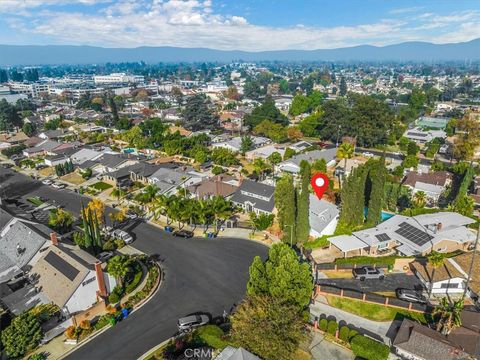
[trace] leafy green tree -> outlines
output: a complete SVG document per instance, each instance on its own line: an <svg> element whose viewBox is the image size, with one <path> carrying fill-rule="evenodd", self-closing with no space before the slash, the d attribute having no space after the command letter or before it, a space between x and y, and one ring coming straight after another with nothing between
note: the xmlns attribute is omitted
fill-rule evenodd
<svg viewBox="0 0 480 360"><path fill-rule="evenodd" d="M239 162L237 158L236 159L236 154L230 150L225 148L214 148L212 152L211 156L213 163L214 163L221 166L230 166L237 165Z"/></svg>
<svg viewBox="0 0 480 360"><path fill-rule="evenodd" d="M299 126L300 131L306 136L311 137L315 137L319 135L319 131L323 123L322 120L322 112L318 111L317 111L304 118L304 119L300 121Z"/></svg>
<svg viewBox="0 0 480 360"><path fill-rule="evenodd" d="M402 167L405 168L417 168L419 161L418 157L414 155L407 155L404 159L402 163Z"/></svg>
<svg viewBox="0 0 480 360"><path fill-rule="evenodd" d="M245 155L246 152L250 151L253 145L253 141L251 137L247 135L248 136L242 136L241 138L241 142L240 151L242 155Z"/></svg>
<svg viewBox="0 0 480 360"><path fill-rule="evenodd" d="M250 222L253 229L253 232L266 230L268 228L272 225L274 219L274 215L272 214L268 214L262 213L258 215L254 212L249 213L250 221Z"/></svg>
<svg viewBox="0 0 480 360"><path fill-rule="evenodd" d="M28 352L36 348L42 337L42 333L39 321L35 315L30 312L25 312L14 318L9 326L4 329L1 333L1 338L4 349L8 357L14 359L21 358Z"/></svg>
<svg viewBox="0 0 480 360"><path fill-rule="evenodd" d="M295 150L294 150L289 147L288 146L285 150L284 156L283 159L286 160L290 159L291 158L296 154Z"/></svg>
<svg viewBox="0 0 480 360"><path fill-rule="evenodd" d="M454 211L455 211L465 216L470 216L473 214L474 208L474 201L472 197L467 195L464 195L455 200L453 207Z"/></svg>
<svg viewBox="0 0 480 360"><path fill-rule="evenodd" d="M318 172L325 173L327 172L327 165L325 159L321 158L314 161L311 167L311 169L312 175Z"/></svg>
<svg viewBox="0 0 480 360"><path fill-rule="evenodd" d="M309 214L310 200L309 202L310 194L309 189L311 177L311 169L310 165L307 161L303 160L300 165L301 167L300 176L301 174L301 185L297 189L297 198L296 196L297 204L296 225L295 229L297 242L304 243L308 241L310 230L309 218Z"/></svg>
<svg viewBox="0 0 480 360"><path fill-rule="evenodd" d="M408 104L409 102L409 107L417 112L421 111L424 107L426 101L426 97L424 92L419 88L415 87L410 94Z"/></svg>
<svg viewBox="0 0 480 360"><path fill-rule="evenodd" d="M2 69L0 69L0 83L4 83L8 82L8 74L6 70Z"/></svg>
<svg viewBox="0 0 480 360"><path fill-rule="evenodd" d="M368 173L368 170L365 164L354 169L350 174L343 182L341 193L341 208L338 226L336 230L348 232L363 224L364 218L365 194L365 189L366 177Z"/></svg>
<svg viewBox="0 0 480 360"><path fill-rule="evenodd" d="M342 76L340 80L339 91L339 95L341 96L345 96L347 93L347 84L345 78Z"/></svg>
<svg viewBox="0 0 480 360"><path fill-rule="evenodd" d="M305 323L301 315L297 310L295 306L284 302L280 298L265 296L252 296L243 301L236 310L235 314L231 317L232 327L232 339L236 345L246 348L266 360L290 360L300 344L306 337L306 328ZM259 336L259 329L261 329L261 336Z"/></svg>
<svg viewBox="0 0 480 360"><path fill-rule="evenodd" d="M282 157L280 153L275 151L270 155L269 155L267 159L272 166L274 166L281 162L282 162Z"/></svg>
<svg viewBox="0 0 480 360"><path fill-rule="evenodd" d="M351 143L347 142L344 142L338 147L337 152L337 157L341 159L344 159L344 169L348 168L347 167L347 160L351 158L354 154L354 147Z"/></svg>
<svg viewBox="0 0 480 360"><path fill-rule="evenodd" d="M280 124L274 122L270 120L264 120L258 124L252 131L256 134L265 136L269 138L273 141L278 143L279 142L283 142L288 139L287 128Z"/></svg>
<svg viewBox="0 0 480 360"><path fill-rule="evenodd" d="M115 124L119 121L119 117L118 113L117 104L114 99L113 97L109 97L109 104L112 115L112 119L114 124Z"/></svg>
<svg viewBox="0 0 480 360"><path fill-rule="evenodd" d="M290 242L290 233L291 229L286 226L295 226L296 206L295 194L295 190L292 175L285 175L279 179L276 185L275 192L274 191L275 206L277 210L277 215L280 227L284 233L283 241ZM288 231L288 235L284 234Z"/></svg>
<svg viewBox="0 0 480 360"><path fill-rule="evenodd" d="M35 125L31 123L25 122L22 127L22 131L28 136L32 136L35 133L36 129Z"/></svg>
<svg viewBox="0 0 480 360"><path fill-rule="evenodd" d="M74 220L73 214L65 210L59 208L54 210L50 211L49 216L49 223L48 221L49 226L62 233L66 232L70 230L73 224Z"/></svg>
<svg viewBox="0 0 480 360"><path fill-rule="evenodd" d="M290 107L289 110L290 115L296 116L304 113L308 111L309 109L310 103L310 99L306 96L302 94L297 94L293 99Z"/></svg>
<svg viewBox="0 0 480 360"><path fill-rule="evenodd" d="M10 131L17 127L22 127L22 121L20 117L17 112L16 106L10 104L3 98L0 102L0 131Z"/></svg>
<svg viewBox="0 0 480 360"><path fill-rule="evenodd" d="M186 102L184 112L183 110L184 126L188 129L194 131L202 130L207 129L215 129L218 125L218 116L210 109L209 104L206 98L203 94L198 94L188 98Z"/></svg>
<svg viewBox="0 0 480 360"><path fill-rule="evenodd" d="M117 255L108 260L106 269L108 273L114 277L119 280L120 284L123 284L126 277L128 275L133 271L132 267L133 261L131 257L126 255Z"/></svg>
<svg viewBox="0 0 480 360"><path fill-rule="evenodd" d="M450 334L452 330L462 325L462 321L461 316L463 310L464 304L464 300L462 299L454 301L451 305L447 297L443 297L439 305L435 307L432 313L433 316L439 316L437 324L437 331L439 331L443 334L446 335Z"/></svg>
<svg viewBox="0 0 480 360"><path fill-rule="evenodd" d="M260 87L259 83L250 79L245 82L244 87L244 96L247 98L253 99L257 99L262 95L264 94L264 90Z"/></svg>
<svg viewBox="0 0 480 360"><path fill-rule="evenodd" d="M302 310L309 304L313 289L313 285L311 271L309 264L300 262L294 250L285 244L274 244L269 251L269 256L265 263L261 266L257 256L250 269L250 278L247 285L247 293L249 296L262 295L274 297L280 299L286 303L293 305L300 311Z"/></svg>
<svg viewBox="0 0 480 360"><path fill-rule="evenodd" d="M407 151L407 155L411 155L415 156L417 155L419 151L419 147L418 146L415 142L412 141L408 143Z"/></svg>
<svg viewBox="0 0 480 360"><path fill-rule="evenodd" d="M274 101L271 96L267 96L262 104L254 109L251 114L245 115L244 120L244 124L248 126L252 129L265 120L269 120L274 123L277 123L283 126L288 125L288 118L280 112L276 106Z"/></svg>
<svg viewBox="0 0 480 360"><path fill-rule="evenodd" d="M383 157L379 160L374 162L372 166L368 175L368 182L370 185L370 189L368 205L368 213L366 223L371 226L376 226L381 220L381 216L384 199L384 192L386 179L386 175L385 158Z"/></svg>

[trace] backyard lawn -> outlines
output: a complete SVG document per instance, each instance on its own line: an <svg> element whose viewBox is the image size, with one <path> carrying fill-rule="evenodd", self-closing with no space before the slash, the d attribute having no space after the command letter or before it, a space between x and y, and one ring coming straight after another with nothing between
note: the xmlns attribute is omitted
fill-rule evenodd
<svg viewBox="0 0 480 360"><path fill-rule="evenodd" d="M43 204L43 200L42 202L38 197L31 197L27 199L28 201L34 205L39 206Z"/></svg>
<svg viewBox="0 0 480 360"><path fill-rule="evenodd" d="M340 309L346 311L373 321L390 321L401 318L406 317L410 319L416 320L422 323L427 323L428 315L423 313L413 312L392 307L362 302L363 301L346 298L342 298L334 296L326 295L327 300L330 305Z"/></svg>
<svg viewBox="0 0 480 360"><path fill-rule="evenodd" d="M102 191L112 188L113 186L104 182L100 181L96 183L89 186L97 190Z"/></svg>
<svg viewBox="0 0 480 360"><path fill-rule="evenodd" d="M70 183L74 185L79 185L86 181L83 177L76 172L72 172L70 173L65 175L61 177L62 180L66 182Z"/></svg>

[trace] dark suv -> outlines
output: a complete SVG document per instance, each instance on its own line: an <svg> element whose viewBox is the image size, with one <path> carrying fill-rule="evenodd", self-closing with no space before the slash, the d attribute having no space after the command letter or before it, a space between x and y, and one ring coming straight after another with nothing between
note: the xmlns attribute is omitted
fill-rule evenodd
<svg viewBox="0 0 480 360"><path fill-rule="evenodd" d="M173 233L174 236L179 237L187 238L191 238L195 235L194 234L192 231L186 230L178 230Z"/></svg>

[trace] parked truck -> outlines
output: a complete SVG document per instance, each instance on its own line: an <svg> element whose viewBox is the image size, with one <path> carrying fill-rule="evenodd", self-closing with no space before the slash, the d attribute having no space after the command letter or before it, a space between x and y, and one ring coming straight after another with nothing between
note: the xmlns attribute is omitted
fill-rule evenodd
<svg viewBox="0 0 480 360"><path fill-rule="evenodd" d="M369 266L365 266L359 268L353 269L353 272L354 278L363 281L367 279L377 279L382 280L385 278L385 274L383 270L384 269L373 268L375 267Z"/></svg>

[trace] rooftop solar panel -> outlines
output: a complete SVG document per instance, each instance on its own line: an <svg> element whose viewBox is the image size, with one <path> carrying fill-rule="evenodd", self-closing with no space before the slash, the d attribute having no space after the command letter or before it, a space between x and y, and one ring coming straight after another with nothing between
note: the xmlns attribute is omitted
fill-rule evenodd
<svg viewBox="0 0 480 360"><path fill-rule="evenodd" d="M426 231L419 229L405 222L399 223L399 228L395 232L400 235L417 245L422 247L426 243L433 239L433 236L429 235Z"/></svg>
<svg viewBox="0 0 480 360"><path fill-rule="evenodd" d="M51 251L45 257L45 261L47 262L71 281L73 281L80 271L74 267L55 253Z"/></svg>
<svg viewBox="0 0 480 360"><path fill-rule="evenodd" d="M381 242L387 241L392 239L385 233L383 233L381 234L375 235L376 238Z"/></svg>

